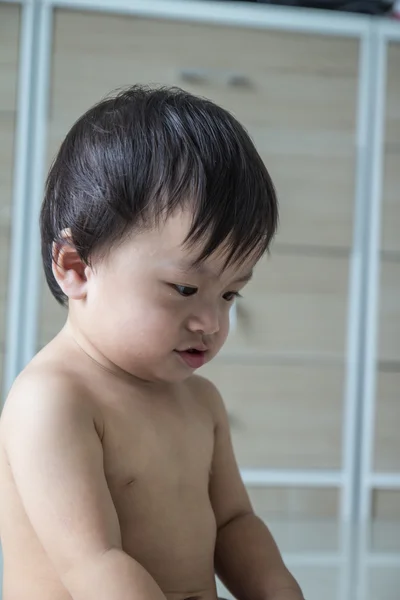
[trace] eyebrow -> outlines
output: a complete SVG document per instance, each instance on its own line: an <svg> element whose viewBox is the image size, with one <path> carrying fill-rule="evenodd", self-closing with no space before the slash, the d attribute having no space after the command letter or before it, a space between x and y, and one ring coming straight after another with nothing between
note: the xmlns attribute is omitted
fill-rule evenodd
<svg viewBox="0 0 400 600"><path fill-rule="evenodd" d="M184 271L182 272L196 271L201 274L211 274L217 276L215 273L211 273L209 269L202 264L195 265L191 262L187 261L181 261L176 265L178 269ZM252 279L253 275L253 270L252 270L234 280L232 283L236 284L243 283L248 283Z"/></svg>
<svg viewBox="0 0 400 600"><path fill-rule="evenodd" d="M253 275L253 271L248 272L250 273L245 274L234 281L233 283L246 283L250 281L252 279Z"/></svg>

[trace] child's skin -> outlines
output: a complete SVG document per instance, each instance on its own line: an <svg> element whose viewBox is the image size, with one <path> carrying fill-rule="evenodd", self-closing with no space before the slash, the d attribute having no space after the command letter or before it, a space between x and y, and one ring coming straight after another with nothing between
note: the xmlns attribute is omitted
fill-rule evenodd
<svg viewBox="0 0 400 600"><path fill-rule="evenodd" d="M53 271L58 284L69 299L68 321L61 333L37 355L15 382L0 421L0 528L5 560L3 600L182 600L193 596L206 600L216 600L215 570L237 598L245 600L302 600L301 590L284 565L269 530L254 514L234 457L226 412L221 397L211 383L195 374L191 361L211 361L228 337L230 305L251 276L256 261L251 255L242 265L233 264L224 269L223 246L197 269L190 268L201 248L182 245L191 225L191 211L178 211L157 227L131 236L91 268L82 263L65 230L65 244L55 245ZM192 347L206 350L198 359L178 352Z"/></svg>

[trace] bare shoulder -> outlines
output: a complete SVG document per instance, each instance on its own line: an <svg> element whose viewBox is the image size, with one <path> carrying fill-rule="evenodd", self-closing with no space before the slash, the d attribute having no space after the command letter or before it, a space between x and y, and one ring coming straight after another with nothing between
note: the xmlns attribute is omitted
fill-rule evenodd
<svg viewBox="0 0 400 600"><path fill-rule="evenodd" d="M87 385L67 367L63 367L61 363L41 361L32 361L16 379L7 397L0 421L0 440L3 446L7 444L7 440L22 423L44 421L49 425L62 422L63 419L79 419L83 417L87 419L93 418L96 427L101 433L102 425L101 415Z"/></svg>
<svg viewBox="0 0 400 600"><path fill-rule="evenodd" d="M64 585L76 576L80 577L82 565L86 565L104 554L109 547L121 548L121 536L117 513L105 478L102 432L98 430L96 403L90 395L89 386L65 357L58 356L55 361L46 354L44 360L33 361L16 380L6 402L0 425L0 442L7 461L0 464L10 474L27 516L42 546L56 568Z"/></svg>
<svg viewBox="0 0 400 600"><path fill-rule="evenodd" d="M206 378L198 375L193 375L187 382L190 387L195 398L200 403L212 414L214 422L217 424L226 419L226 411L223 399L216 385Z"/></svg>

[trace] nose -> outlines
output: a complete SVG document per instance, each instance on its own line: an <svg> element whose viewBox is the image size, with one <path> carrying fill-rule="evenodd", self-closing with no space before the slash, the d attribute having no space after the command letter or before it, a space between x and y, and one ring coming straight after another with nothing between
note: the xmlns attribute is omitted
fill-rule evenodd
<svg viewBox="0 0 400 600"><path fill-rule="evenodd" d="M198 308L195 313L190 316L188 322L188 329L195 333L200 333L204 335L212 335L217 333L220 329L220 319L219 310L217 306L209 304Z"/></svg>

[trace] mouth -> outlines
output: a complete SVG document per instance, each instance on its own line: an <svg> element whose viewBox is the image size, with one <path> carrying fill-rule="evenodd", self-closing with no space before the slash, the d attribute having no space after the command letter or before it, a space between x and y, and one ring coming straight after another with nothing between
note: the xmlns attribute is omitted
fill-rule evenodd
<svg viewBox="0 0 400 600"><path fill-rule="evenodd" d="M191 347L185 350L176 350L174 351L184 363L192 369L197 369L204 365L206 361L205 354L206 356L206 350L204 346L198 347Z"/></svg>

